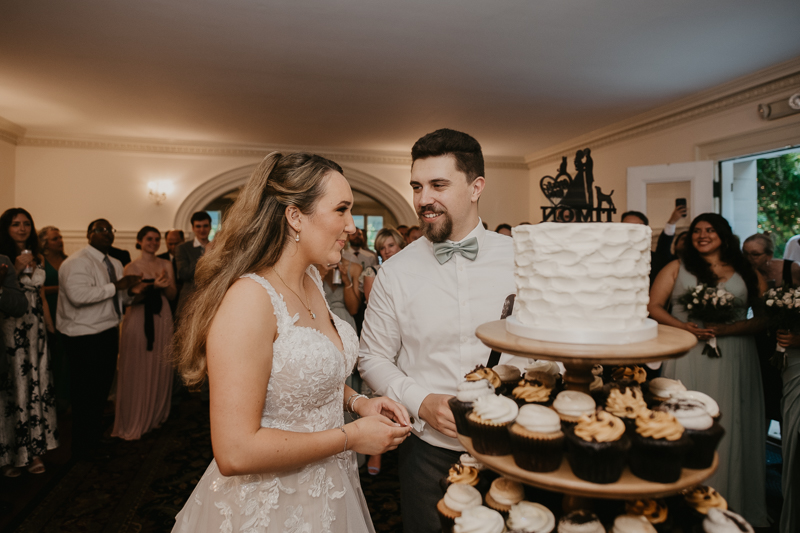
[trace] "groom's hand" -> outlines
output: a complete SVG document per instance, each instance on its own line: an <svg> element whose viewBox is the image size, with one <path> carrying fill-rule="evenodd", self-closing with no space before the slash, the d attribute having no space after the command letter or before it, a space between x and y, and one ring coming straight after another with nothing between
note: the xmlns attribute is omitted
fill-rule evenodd
<svg viewBox="0 0 800 533"><path fill-rule="evenodd" d="M451 395L437 394L429 394L423 401L420 407L419 414L421 419L446 436L453 438L457 438L457 432L453 414L448 404L448 400L453 397Z"/></svg>

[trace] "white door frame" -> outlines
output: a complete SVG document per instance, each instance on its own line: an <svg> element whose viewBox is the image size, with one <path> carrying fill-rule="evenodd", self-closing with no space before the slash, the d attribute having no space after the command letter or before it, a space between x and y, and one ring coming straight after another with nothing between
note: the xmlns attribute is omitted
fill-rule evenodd
<svg viewBox="0 0 800 533"><path fill-rule="evenodd" d="M691 194L689 205L691 212L686 214L690 220L703 212L715 212L715 204L713 194L713 184L716 172L716 162L708 160L660 165L632 167L627 168L627 210L639 211L647 215L647 184L690 181Z"/></svg>

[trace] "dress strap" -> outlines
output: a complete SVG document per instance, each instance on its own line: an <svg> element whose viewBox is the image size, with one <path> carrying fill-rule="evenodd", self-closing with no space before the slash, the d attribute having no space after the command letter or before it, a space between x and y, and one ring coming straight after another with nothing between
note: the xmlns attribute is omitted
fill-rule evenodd
<svg viewBox="0 0 800 533"><path fill-rule="evenodd" d="M282 295L277 292L268 280L254 273L249 273L239 277L251 279L260 285L268 292L273 306L273 310L277 320L278 334L282 334L286 327L293 325L299 318L296 314L293 318L289 314L288 309Z"/></svg>

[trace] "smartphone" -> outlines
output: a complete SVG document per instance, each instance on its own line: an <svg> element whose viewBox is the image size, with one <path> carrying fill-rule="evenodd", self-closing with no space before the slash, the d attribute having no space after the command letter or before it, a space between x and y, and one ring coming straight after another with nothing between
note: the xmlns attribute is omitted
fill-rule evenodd
<svg viewBox="0 0 800 533"><path fill-rule="evenodd" d="M153 278L143 278L142 280L141 278L141 283L154 283L155 281L155 279Z"/></svg>
<svg viewBox="0 0 800 533"><path fill-rule="evenodd" d="M677 198L675 201L675 207L685 207L687 206L687 202L686 198ZM685 213L683 216L686 217Z"/></svg>

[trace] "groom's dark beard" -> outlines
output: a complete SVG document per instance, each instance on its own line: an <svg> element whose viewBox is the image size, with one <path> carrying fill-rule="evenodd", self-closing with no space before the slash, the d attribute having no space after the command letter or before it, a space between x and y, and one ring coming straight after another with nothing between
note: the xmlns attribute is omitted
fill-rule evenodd
<svg viewBox="0 0 800 533"><path fill-rule="evenodd" d="M452 219L446 211L436 210L427 206L423 206L418 212L420 223L420 228L428 240L434 243L440 243L446 241L452 233L453 223ZM441 214L442 221L438 226L427 222L423 215L432 213Z"/></svg>

